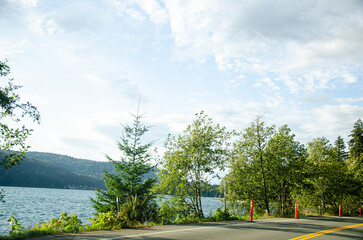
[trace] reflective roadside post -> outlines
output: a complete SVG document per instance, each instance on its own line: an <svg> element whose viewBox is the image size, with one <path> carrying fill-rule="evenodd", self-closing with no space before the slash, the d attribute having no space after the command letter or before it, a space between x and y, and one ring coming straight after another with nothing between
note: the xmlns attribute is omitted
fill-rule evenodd
<svg viewBox="0 0 363 240"><path fill-rule="evenodd" d="M362 216L361 213L362 213L361 210L362 212L362 207L361 206L359 207L360 217Z"/></svg>
<svg viewBox="0 0 363 240"><path fill-rule="evenodd" d="M251 197L251 202L250 215L250 222L254 221L253 220L253 200Z"/></svg>
<svg viewBox="0 0 363 240"><path fill-rule="evenodd" d="M341 213L342 209L341 210L341 205L339 205L339 217L341 217Z"/></svg>
<svg viewBox="0 0 363 240"><path fill-rule="evenodd" d="M297 206L297 201L295 201L295 219L299 218L298 217L298 216L297 209L298 211Z"/></svg>

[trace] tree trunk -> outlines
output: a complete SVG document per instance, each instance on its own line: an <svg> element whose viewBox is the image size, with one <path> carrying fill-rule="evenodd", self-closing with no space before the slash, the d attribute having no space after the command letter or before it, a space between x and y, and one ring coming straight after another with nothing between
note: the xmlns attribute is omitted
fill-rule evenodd
<svg viewBox="0 0 363 240"><path fill-rule="evenodd" d="M257 122L256 131L257 129L257 139L258 143L259 157L261 168L263 184L264 192L264 197L265 207L267 211L267 214L270 215L269 205L268 201L267 192L266 182L265 178L265 174L264 170L263 163L262 149L260 136L259 129L259 122Z"/></svg>

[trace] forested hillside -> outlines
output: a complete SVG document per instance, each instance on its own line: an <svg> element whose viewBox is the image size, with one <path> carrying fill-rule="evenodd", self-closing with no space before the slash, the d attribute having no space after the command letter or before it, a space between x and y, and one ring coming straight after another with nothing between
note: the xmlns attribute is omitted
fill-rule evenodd
<svg viewBox="0 0 363 240"><path fill-rule="evenodd" d="M6 171L0 169L0 186L40 187L55 188L72 188L85 189L104 188L104 182L102 178L103 169L106 169L112 172L112 166L107 162L100 162L75 158L63 155L38 152L27 152L24 161L10 169ZM147 177L157 177L154 173ZM0 153L0 159L4 156L3 152Z"/></svg>

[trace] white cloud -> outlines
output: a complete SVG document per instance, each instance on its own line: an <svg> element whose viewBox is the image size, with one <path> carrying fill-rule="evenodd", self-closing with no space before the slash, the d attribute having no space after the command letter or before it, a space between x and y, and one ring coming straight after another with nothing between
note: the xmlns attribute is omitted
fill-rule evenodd
<svg viewBox="0 0 363 240"><path fill-rule="evenodd" d="M27 6L32 7L36 7L38 2L40 1L38 0L21 0L21 3Z"/></svg>
<svg viewBox="0 0 363 240"><path fill-rule="evenodd" d="M0 38L0 58L2 59L7 58L13 55L20 54L22 54L26 48L27 49L29 47L29 43L27 39L19 40L20 41L5 40L1 40Z"/></svg>
<svg viewBox="0 0 363 240"><path fill-rule="evenodd" d="M363 118L363 107L348 105L342 105L327 105L312 110L311 114L307 115L310 118L303 122L302 121L301 129L311 136L325 136L331 139L335 139L338 135L347 136L352 129L354 122L359 118Z"/></svg>
<svg viewBox="0 0 363 240"><path fill-rule="evenodd" d="M362 2L356 1L342 2L320 1L314 0L299 2L284 1L272 2L267 0L249 1L230 0L226 1L204 1L166 0L165 5L170 17L170 24L176 47L175 53L187 58L199 59L208 56L213 57L221 70L231 70L236 71L238 76L241 72L253 74L259 78L266 74L276 74L278 78L283 78L292 93L307 88L311 91L331 88L335 80L333 75L340 75L344 72L349 75L353 75L362 67L363 45L363 10ZM357 77L345 77L345 82L349 84L356 82ZM347 65L351 66L355 65L346 73Z"/></svg>
<svg viewBox="0 0 363 240"><path fill-rule="evenodd" d="M56 152L87 156L95 153L91 146L99 145L97 159L103 159L103 152L116 154L117 150L111 137L120 122L128 122L140 96L144 95L146 109L154 114L147 118L160 127L157 134L161 138L168 133L179 134L194 119L194 114L203 110L216 122L231 129L242 130L260 114L267 123L288 124L301 140L311 140L313 136L326 136L334 139L339 134L347 136L357 118L362 117L362 99L358 92L362 89L363 31L362 1L339 1L317 0L295 1L281 0L277 1L259 0L250 1L230 0L136 0L68 1L64 3L44 1L0 1L0 23L4 32L0 39L0 59L8 58L17 65L12 69L16 79L23 80L25 88L30 90L23 95L40 108L43 120L36 144L38 148L45 145L45 151L52 151L51 144ZM84 142L83 146L76 146L80 139Z"/></svg>
<svg viewBox="0 0 363 240"><path fill-rule="evenodd" d="M345 104L359 102L363 102L363 97L359 97L355 98L336 98L335 101L341 104Z"/></svg>
<svg viewBox="0 0 363 240"><path fill-rule="evenodd" d="M169 128L171 132L169 133L173 134L180 133L184 131L187 125L191 123L192 119L193 116L185 114L175 113L169 113L171 114L166 114L156 117L151 118L153 122L154 122L159 125L163 125L168 127Z"/></svg>
<svg viewBox="0 0 363 240"><path fill-rule="evenodd" d="M168 15L166 11L157 0L128 0L124 1L116 0L108 0L109 4L114 8L115 8L119 16L123 17L127 16L134 20L139 22L143 22L149 17L150 21L157 25L167 24L168 19Z"/></svg>
<svg viewBox="0 0 363 240"><path fill-rule="evenodd" d="M358 81L357 77L350 73L344 73L342 76L342 77L344 80L344 82L349 84L354 83Z"/></svg>
<svg viewBox="0 0 363 240"><path fill-rule="evenodd" d="M277 86L271 79L272 78L264 77L266 78L258 79L257 82L252 86L257 87L264 87L268 89L273 91L277 91L280 90L280 87Z"/></svg>
<svg viewBox="0 0 363 240"><path fill-rule="evenodd" d="M166 24L168 20L168 15L165 9L161 7L160 3L158 1L154 0L135 0L144 11L150 16L150 20L157 25Z"/></svg>

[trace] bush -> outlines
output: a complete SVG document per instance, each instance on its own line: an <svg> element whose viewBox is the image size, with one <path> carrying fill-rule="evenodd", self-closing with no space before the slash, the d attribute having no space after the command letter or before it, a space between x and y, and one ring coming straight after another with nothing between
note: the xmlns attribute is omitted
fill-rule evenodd
<svg viewBox="0 0 363 240"><path fill-rule="evenodd" d="M22 226L15 217L11 216L12 217L8 219L7 222L9 222L11 230L9 231L9 235L13 237L17 235L23 231L23 227Z"/></svg>
<svg viewBox="0 0 363 240"><path fill-rule="evenodd" d="M123 216L127 218L129 222L129 226L134 226L139 224L142 223L142 224L148 221L156 221L158 217L158 207L154 200L147 197L145 197L141 198L136 195L128 197L124 204L123 203L120 207L120 211L119 215Z"/></svg>
<svg viewBox="0 0 363 240"><path fill-rule="evenodd" d="M46 235L65 232L70 233L78 232L83 228L81 220L79 220L77 216L72 214L70 217L67 213L62 212L62 213L59 219L54 218L47 222L42 223L41 225L37 223L33 228L25 230L19 222L19 221L12 216L11 218L7 220L10 224L11 229L9 233L11 238L20 238L36 236L42 235Z"/></svg>
<svg viewBox="0 0 363 240"><path fill-rule="evenodd" d="M231 215L228 210L229 209L223 210L222 209L218 207L216 210L216 213L213 214L213 216L217 222L218 221L232 220L237 219L232 216Z"/></svg>
<svg viewBox="0 0 363 240"><path fill-rule="evenodd" d="M239 218L233 217L229 212L227 208L225 211L218 207L216 210L216 212L212 214L212 216L205 219L207 221L223 221L232 220L236 220Z"/></svg>
<svg viewBox="0 0 363 240"><path fill-rule="evenodd" d="M115 212L112 211L105 213L99 213L96 218L90 217L91 225L87 226L87 230L104 230L121 229L127 227L128 227L128 220L126 216L117 215Z"/></svg>

